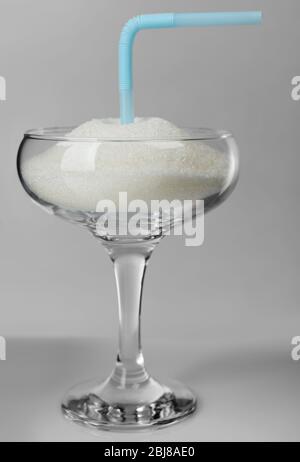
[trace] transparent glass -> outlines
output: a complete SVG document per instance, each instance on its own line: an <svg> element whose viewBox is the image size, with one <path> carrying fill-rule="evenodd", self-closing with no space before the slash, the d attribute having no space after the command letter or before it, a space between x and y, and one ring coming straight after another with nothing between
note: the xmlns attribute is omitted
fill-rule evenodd
<svg viewBox="0 0 300 462"><path fill-rule="evenodd" d="M116 364L110 376L105 381L99 380L78 385L68 392L62 404L62 410L67 418L92 427L113 430L142 429L174 423L193 413L196 408L196 397L186 386L176 382L162 384L150 376L145 368L140 335L141 301L146 266L153 251L164 236L183 217L175 210L173 215L164 216L164 209L154 215L150 208L140 221L140 233L133 235L127 232L115 233L103 225L103 217L108 217L108 211L98 207L102 200L110 201L120 208L119 193L126 192L128 201L141 200L148 204L153 200L204 200L205 213L222 202L232 190L238 178L238 151L233 136L228 132L205 129L185 129L182 137L170 137L166 139L127 139L75 138L69 135L73 127L31 130L25 134L18 153L17 166L20 179L25 190L36 203L49 212L87 229L103 244L114 266L118 297L119 313L119 343ZM129 220L130 214L124 214L124 208L117 221ZM196 207L191 214L197 213Z"/></svg>

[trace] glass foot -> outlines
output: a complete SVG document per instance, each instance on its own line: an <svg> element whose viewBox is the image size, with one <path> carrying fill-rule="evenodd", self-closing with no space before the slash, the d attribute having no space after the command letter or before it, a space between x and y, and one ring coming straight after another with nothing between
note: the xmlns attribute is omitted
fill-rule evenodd
<svg viewBox="0 0 300 462"><path fill-rule="evenodd" d="M145 382L129 387L121 387L116 385L112 378L102 383L96 382L89 382L72 388L63 401L62 408L64 415L72 421L97 429L117 431L146 429L155 426L160 427L174 423L186 417L196 410L196 399L190 390L178 382L171 382L167 385L162 385L149 377Z"/></svg>

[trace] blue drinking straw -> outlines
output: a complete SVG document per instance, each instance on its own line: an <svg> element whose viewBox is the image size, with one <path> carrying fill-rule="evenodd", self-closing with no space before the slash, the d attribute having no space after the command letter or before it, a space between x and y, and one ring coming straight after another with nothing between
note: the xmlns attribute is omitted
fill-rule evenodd
<svg viewBox="0 0 300 462"><path fill-rule="evenodd" d="M133 94L132 63L132 53L135 36L141 29L154 29L167 28L209 26L238 25L251 25L260 24L263 14L259 11L250 11L248 12L224 12L202 13L174 13L150 14L137 16L130 19L123 28L120 36L119 47L119 81L120 103L120 118L122 124L132 123L134 119Z"/></svg>

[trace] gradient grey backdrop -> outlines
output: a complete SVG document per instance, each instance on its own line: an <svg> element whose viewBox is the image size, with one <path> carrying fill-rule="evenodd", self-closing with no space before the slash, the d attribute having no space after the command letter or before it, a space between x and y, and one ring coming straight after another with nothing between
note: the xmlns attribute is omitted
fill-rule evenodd
<svg viewBox="0 0 300 462"><path fill-rule="evenodd" d="M82 230L44 213L29 200L18 181L15 165L16 153L24 131L32 127L78 124L92 117L118 116L117 67L117 49L119 33L124 22L133 15L150 12L262 9L264 17L262 26L141 32L136 42L134 63L136 112L141 116L158 115L183 126L205 126L229 129L234 133L240 147L241 171L239 185L227 202L206 217L204 247L186 248L182 239L165 239L152 258L145 284L143 316L144 346L153 370L163 371L165 363L172 372L172 364L177 364L175 374L189 364L190 374L181 374L202 396L206 373L211 378L210 391L218 381L223 380L220 404L225 402L232 387L223 374L236 378L238 404L232 395L232 406L208 415L205 428L192 423L176 427L175 433L158 434L161 439L197 439L196 427L200 439L263 438L298 438L295 423L300 411L298 391L300 364L290 360L290 338L300 333L299 286L299 184L300 104L291 100L291 78L299 74L300 4L298 0L233 1L159 0L0 0L0 72L7 80L7 102L0 102L0 233L0 334L9 337L92 337L107 338L107 357L112 361L117 322L116 296L111 263L99 243ZM246 401L255 412L249 418L249 409L233 418ZM62 354L49 348L49 361L59 361ZM27 354L34 355L37 349L32 343ZM1 367L14 368L12 355L10 361ZM78 431L68 438L85 438ZM105 360L104 373L109 371L109 360ZM207 407L217 404L212 395ZM264 385L266 392L255 399ZM4 438L13 438L7 429ZM7 378L7 390L13 385ZM234 415L228 427L228 415ZM285 425L280 419L285 411ZM51 434L49 427L43 438ZM74 379L76 364L73 357ZM256 391L250 398L252 386Z"/></svg>

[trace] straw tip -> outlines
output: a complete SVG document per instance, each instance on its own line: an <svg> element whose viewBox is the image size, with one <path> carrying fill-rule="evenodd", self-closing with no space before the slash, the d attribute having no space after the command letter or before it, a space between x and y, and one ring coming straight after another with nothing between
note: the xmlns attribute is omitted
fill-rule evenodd
<svg viewBox="0 0 300 462"><path fill-rule="evenodd" d="M254 13L258 23L262 22L263 16L263 15L262 11L258 11L260 10L252 12Z"/></svg>
<svg viewBox="0 0 300 462"><path fill-rule="evenodd" d="M259 24L262 22L262 11L258 10L253 10L255 11L251 11L241 12L242 17L244 17L245 23L246 24L254 25Z"/></svg>

